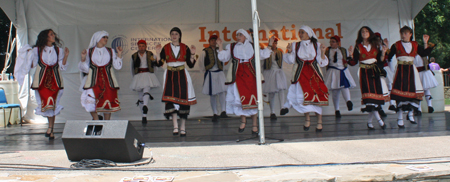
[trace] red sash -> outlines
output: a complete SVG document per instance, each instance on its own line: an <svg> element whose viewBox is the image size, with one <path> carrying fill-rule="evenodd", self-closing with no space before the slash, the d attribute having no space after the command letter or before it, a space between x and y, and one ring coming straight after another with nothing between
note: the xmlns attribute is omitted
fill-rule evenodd
<svg viewBox="0 0 450 182"><path fill-rule="evenodd" d="M94 65L98 67L97 72L96 83L92 88L95 95L96 101L96 111L99 112L115 112L120 110L120 103L118 97L118 89L113 88L110 86L106 70L106 66L101 66Z"/></svg>
<svg viewBox="0 0 450 182"><path fill-rule="evenodd" d="M239 65L236 72L236 81L235 81L240 98L241 99L242 109L256 109L257 107L257 98L256 81L255 72L250 62L245 62L243 63L239 63Z"/></svg>
<svg viewBox="0 0 450 182"><path fill-rule="evenodd" d="M60 89L57 84L56 81L53 71L53 66L50 66L46 65L43 61L41 62L45 65L44 78L42 78L42 83L38 89L38 91L41 101L41 111L44 112L48 110L55 110L56 108L56 102L58 94L58 93Z"/></svg>

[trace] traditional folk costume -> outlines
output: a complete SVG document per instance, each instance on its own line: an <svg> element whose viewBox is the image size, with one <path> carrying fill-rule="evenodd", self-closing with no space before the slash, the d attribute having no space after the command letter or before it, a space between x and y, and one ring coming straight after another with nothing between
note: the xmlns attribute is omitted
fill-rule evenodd
<svg viewBox="0 0 450 182"><path fill-rule="evenodd" d="M351 102L350 89L356 87L356 84L348 68L348 62L351 58L348 53L346 49L341 47L334 49L329 46L325 53L329 60L329 65L328 63L325 79L325 83L328 89L332 90L332 95L335 111L336 117L341 117L339 105L339 95L342 91L342 95L346 101L347 107L350 112L353 108L353 103ZM333 38L338 42L340 42L340 37L336 36Z"/></svg>
<svg viewBox="0 0 450 182"><path fill-rule="evenodd" d="M379 62L378 65L379 68L383 68L386 74L380 78L383 79L384 79L387 85L389 91L389 95L391 93L393 81L394 74L391 63L388 61L387 60L387 56L383 62ZM389 104L390 102L389 110L396 111L395 102L395 100L390 99ZM378 32L377 32L374 34L378 37L382 47L383 44L384 46L383 40L380 33ZM381 105L378 111L382 117L386 117L387 116L381 107Z"/></svg>
<svg viewBox="0 0 450 182"><path fill-rule="evenodd" d="M52 117L58 115L63 108L59 103L62 96L64 87L63 78L60 72L62 70L66 70L69 64L63 65L64 53L63 49L55 46L50 47L46 46L42 49L35 47L28 52L31 48L28 44L19 50L19 55L16 60L15 70L14 72L18 82L22 86L26 74L31 70L29 69L36 67L36 71L34 75L31 87L35 91L36 101L38 106L35 110L36 114L46 117Z"/></svg>
<svg viewBox="0 0 450 182"><path fill-rule="evenodd" d="M226 112L226 96L227 86L225 85L226 79L223 70L224 67L223 62L219 61L218 56L218 47L214 48L210 46L204 49L203 49L202 53L199 58L199 63L201 70L205 70L204 79L202 93L210 96L210 102L213 112L213 117L212 121L215 122L219 118L219 114L217 106L217 97L221 106L222 111L220 115L222 117L227 117ZM209 38L209 40L218 38L215 34Z"/></svg>
<svg viewBox="0 0 450 182"><path fill-rule="evenodd" d="M263 93L269 93L269 101L271 113L271 119L276 119L276 116L274 112L275 98L275 94L278 93L279 102L280 104L280 109L285 102L285 91L287 88L287 83L285 74L282 68L283 58L283 54L281 50L277 49L277 50L272 52L269 58L265 59L263 65L263 74L265 81L262 86ZM278 42L278 39L275 39L274 42Z"/></svg>
<svg viewBox="0 0 450 182"><path fill-rule="evenodd" d="M422 57L427 56L431 53L432 49L431 47L424 49L421 45L420 47L416 41L406 42L398 41L391 46L390 52L388 56L388 59L390 62L394 55L397 57L398 62L393 84L393 88L391 92L391 99L396 100L398 117L398 125L400 128L404 128L403 117L403 111L409 111L408 114L407 120L414 124L416 123L414 119L413 111L418 111L419 107L419 104L422 99L424 92L419 73L415 65L414 64L414 60L417 55L422 56Z"/></svg>
<svg viewBox="0 0 450 182"><path fill-rule="evenodd" d="M434 112L434 108L432 107L432 103L431 98L432 100L430 88L436 88L439 84L435 77L433 72L431 71L429 67L428 60L425 56L423 58L418 55L416 55L414 62L414 64L418 70L420 79L424 90L425 99L427 103L429 113L433 113ZM419 107L418 110L421 111L421 108L419 103Z"/></svg>
<svg viewBox="0 0 450 182"><path fill-rule="evenodd" d="M251 116L257 114L257 99L255 61L260 61L254 59L254 48L251 37L248 32L240 28L236 33L242 33L246 38L244 43L239 42L228 44L225 49L219 52L218 59L223 62L228 62L231 58L231 64L226 76L226 83L228 86L226 100L226 110L227 114L234 114L238 116ZM260 60L267 59L272 51L267 48L260 50Z"/></svg>
<svg viewBox="0 0 450 182"><path fill-rule="evenodd" d="M131 82L130 89L138 92L139 100L138 98L137 105L141 108L142 114L142 122L144 123L148 122L146 118L148 110L148 104L149 100L154 100L150 93L150 89L160 87L160 83L158 79L154 73L156 68L162 66L162 62L157 63L156 56L150 51L146 51L142 56L139 52L134 53L131 57L131 66L133 77L132 84ZM145 40L140 40L137 44L146 44Z"/></svg>
<svg viewBox="0 0 450 182"><path fill-rule="evenodd" d="M360 85L362 100L362 104L366 106L360 110L363 112L369 112L368 124L367 125L369 129L374 129L372 123L373 117L375 117L383 129L387 128L383 120L382 120L378 111L385 102L389 100L387 84L382 78L386 73L377 65L384 62L381 60L381 56L382 52L375 47L370 44L366 46L359 43L354 50L353 59L349 61L349 65L353 66L359 63L360 68L358 73L360 81Z"/></svg>
<svg viewBox="0 0 450 182"><path fill-rule="evenodd" d="M112 48L104 47L100 48L96 47L97 44L103 36L108 36L109 34L105 31L98 31L93 35L88 49L86 49L87 53L85 62L80 62L78 66L80 71L85 74L87 74L82 81L82 87L83 91L81 97L81 103L87 112L104 112L108 113L115 112L120 110L120 103L118 97L119 86L113 69L120 70L122 67L122 58L117 57L115 52Z"/></svg>
<svg viewBox="0 0 450 182"><path fill-rule="evenodd" d="M309 40L305 40L292 43L292 52L284 54L284 61L289 64L294 64L292 77L291 81L292 83L288 91L287 100L280 112L281 116L287 113L288 109L292 107L301 113L305 113L314 112L318 114L322 114L322 106L327 106L329 101L328 98L329 96L328 89L325 84L323 75L320 68L328 65L328 58L322 59L320 47L321 43L314 44ZM303 26L299 29L302 29L311 37L317 38L311 28L307 26Z"/></svg>
<svg viewBox="0 0 450 182"><path fill-rule="evenodd" d="M169 118L173 113L177 113L179 117L183 119L187 119L190 111L190 106L197 103L194 89L191 78L189 72L185 68L185 64L187 64L189 68L193 68L196 62L196 61L191 58L191 52L188 46L182 43L181 42L181 32L177 27L177 30L171 30L176 31L180 34L180 42L179 46L176 46L171 43L166 44L162 49L160 55L161 61L167 63L167 68L164 73L164 84L163 91L162 102L165 102L165 111L164 115L169 119Z"/></svg>

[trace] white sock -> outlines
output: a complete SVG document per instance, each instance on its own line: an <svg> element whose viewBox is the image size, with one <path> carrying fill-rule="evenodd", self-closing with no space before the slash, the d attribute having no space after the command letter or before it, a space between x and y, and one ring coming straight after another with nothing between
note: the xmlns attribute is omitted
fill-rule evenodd
<svg viewBox="0 0 450 182"><path fill-rule="evenodd" d="M278 93L279 102L280 106L281 109L282 107L282 106L285 102L286 98L285 94L285 90L280 90Z"/></svg>
<svg viewBox="0 0 450 182"><path fill-rule="evenodd" d="M403 118L403 113L402 109L399 109L398 114L398 125L400 125L400 126L404 125Z"/></svg>
<svg viewBox="0 0 450 182"><path fill-rule="evenodd" d="M275 93L269 93L269 102L270 110L271 114L275 112L274 111L273 108L274 110L275 98Z"/></svg>
<svg viewBox="0 0 450 182"><path fill-rule="evenodd" d="M374 127L372 123L373 117L374 117L373 112L370 112L368 115L368 126L372 128Z"/></svg>
<svg viewBox="0 0 450 182"><path fill-rule="evenodd" d="M431 91L428 89L429 90L424 90L425 98L425 99L427 103L428 107L432 107L431 95Z"/></svg>
<svg viewBox="0 0 450 182"><path fill-rule="evenodd" d="M411 121L415 121L413 111L409 111L407 115L407 116Z"/></svg>
<svg viewBox="0 0 450 182"><path fill-rule="evenodd" d="M384 124L383 120L382 120L380 115L379 115L378 111L372 111L372 112L374 116L377 120L379 122L380 126L384 125Z"/></svg>
<svg viewBox="0 0 450 182"><path fill-rule="evenodd" d="M217 114L218 113L217 108L217 101L216 99L217 95L211 95L210 97L210 101L211 107L213 111L214 114Z"/></svg>
<svg viewBox="0 0 450 182"><path fill-rule="evenodd" d="M221 112L226 111L226 92L222 92L218 94L219 96L219 100L221 107L221 111L223 111Z"/></svg>
<svg viewBox="0 0 450 182"><path fill-rule="evenodd" d="M351 99L350 91L349 88L344 88L343 90L342 88L342 93L343 97L346 101L350 101Z"/></svg>
<svg viewBox="0 0 450 182"><path fill-rule="evenodd" d="M339 102L340 98L339 99L340 91L342 90L338 89L333 89L332 92L332 97L334 106L336 111L340 110L339 106Z"/></svg>

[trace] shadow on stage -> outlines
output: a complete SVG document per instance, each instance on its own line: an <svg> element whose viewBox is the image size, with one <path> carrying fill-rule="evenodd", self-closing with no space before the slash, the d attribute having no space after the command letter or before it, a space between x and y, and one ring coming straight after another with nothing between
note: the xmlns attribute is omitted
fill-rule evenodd
<svg viewBox="0 0 450 182"><path fill-rule="evenodd" d="M388 138L422 137L431 136L442 136L450 134L450 112L442 112L429 114L425 113L418 117L415 117L418 124L413 124L405 120L405 124L406 128L402 129L397 128L396 114L390 114L384 119L387 125L386 131L382 129L374 119L373 123L376 130L368 130L367 125L367 115L344 115L338 119L333 116L323 116L323 131L317 133L315 130L317 118L312 116L311 127L308 131L303 131L304 117L278 117L275 121L265 117L265 127L266 137L284 139L284 142L309 142L322 141L345 140L377 139ZM144 138L147 145L151 147L201 146L215 145L258 144L258 139L236 143L236 140L252 137L251 131L252 127L250 118L247 119L247 125L243 133L238 133L238 128L240 124L240 118L236 117L222 118L217 122L213 123L210 118L190 118L186 124L187 137L174 136L172 133L173 125L171 120L148 121L147 125L143 125L140 121L131 121L131 123ZM0 151L9 151L46 150L64 149L61 138L64 124L55 124L55 140L50 141L43 136L47 129L47 124L24 124L23 126L17 125L5 128L0 128ZM267 145L277 141L266 140Z"/></svg>

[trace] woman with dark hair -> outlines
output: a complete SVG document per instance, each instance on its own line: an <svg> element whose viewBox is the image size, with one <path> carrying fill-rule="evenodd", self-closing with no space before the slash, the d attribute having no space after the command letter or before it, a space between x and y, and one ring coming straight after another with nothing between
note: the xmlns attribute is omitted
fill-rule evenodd
<svg viewBox="0 0 450 182"><path fill-rule="evenodd" d="M15 72L16 77L20 85L23 85L24 77L30 70L32 68L36 67L36 71L34 77L31 87L35 91L36 101L39 106L35 109L35 113L48 118L48 128L45 134L50 140L54 139L54 133L53 129L55 121L55 116L58 115L63 108L64 107L58 104L63 93L63 79L60 70L67 70L67 60L69 53L67 46L64 50L61 48L62 44L56 33L51 29L47 29L40 32L37 38L36 43L32 49L28 44L19 50L19 56L16 61Z"/></svg>
<svg viewBox="0 0 450 182"><path fill-rule="evenodd" d="M368 122L367 126L369 130L375 130L372 122L374 116L383 130L387 127L383 120L382 120L378 111L381 105L389 99L387 86L385 80L380 78L386 74L384 70L377 65L382 64L384 59L387 48L385 45L381 46L378 39L370 28L364 25L358 32L358 37L356 41L355 50L351 53L354 48L350 47L352 60L348 61L350 65L353 66L359 63L359 74L362 102L366 106L360 110L363 112L368 112L369 114Z"/></svg>
<svg viewBox="0 0 450 182"><path fill-rule="evenodd" d="M197 103L194 89L189 72L185 68L185 64L187 64L189 68L194 68L196 61L194 57L196 49L192 44L191 49L186 45L181 42L182 35L181 31L178 27L174 27L170 31L171 42L162 47L158 44L156 48L158 57L157 56L157 61L167 62L167 68L164 74L164 87L163 91L162 102L165 102L165 111L164 115L168 120L172 115L173 124L174 128L173 135L179 135L182 137L186 136L186 131L185 124L190 111L190 106ZM181 118L181 122L180 130L178 127L178 122L177 115Z"/></svg>
<svg viewBox="0 0 450 182"><path fill-rule="evenodd" d="M289 64L294 64L293 71L292 83L288 91L287 100L280 112L280 115L284 115L289 112L289 108L293 107L299 112L305 114L306 120L303 127L305 131L308 131L310 127L310 112L315 112L318 118L316 131L320 132L323 128L322 123L322 106L328 106L328 99L329 95L328 90L324 82L324 78L320 68L328 65L328 59L325 55L326 47L318 42L317 38L313 30L308 26L302 26L298 32L301 41L288 44L287 48L288 53L284 54L284 61Z"/></svg>

